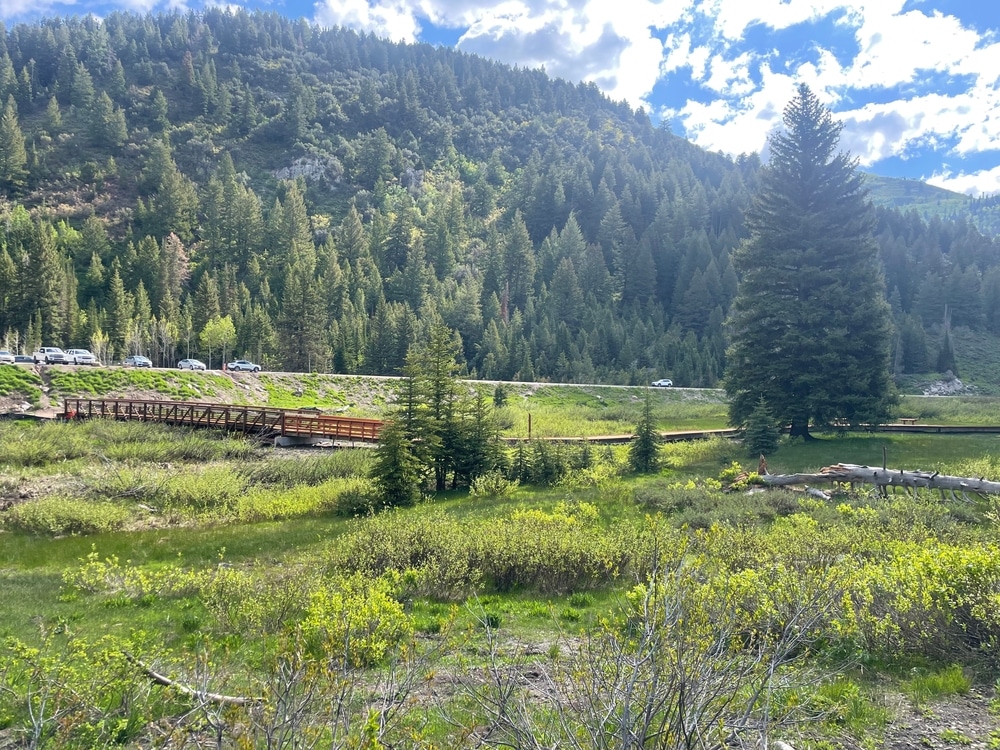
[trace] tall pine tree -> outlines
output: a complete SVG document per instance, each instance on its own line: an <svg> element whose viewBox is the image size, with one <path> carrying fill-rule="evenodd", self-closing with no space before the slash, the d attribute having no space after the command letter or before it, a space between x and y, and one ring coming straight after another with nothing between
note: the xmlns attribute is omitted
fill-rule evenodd
<svg viewBox="0 0 1000 750"><path fill-rule="evenodd" d="M741 279L730 320L732 338L725 386L730 399L730 422L743 425L762 396L782 423L791 425L791 434L808 438L810 422L826 423L834 419L872 423L884 422L894 401L889 370L891 322L873 229L875 217L854 158L837 150L842 128L806 85L802 85L784 112L785 131L771 138L771 158L747 216L748 237L733 258Z"/></svg>

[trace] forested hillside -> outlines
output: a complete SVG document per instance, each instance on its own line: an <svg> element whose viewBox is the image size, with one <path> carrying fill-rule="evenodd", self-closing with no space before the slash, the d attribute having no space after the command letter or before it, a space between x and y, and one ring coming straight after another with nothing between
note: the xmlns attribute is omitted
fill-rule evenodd
<svg viewBox="0 0 1000 750"><path fill-rule="evenodd" d="M636 382L669 375L678 385L715 385L724 369L724 322L738 282L729 257L743 235L743 211L756 187L758 157L730 159L698 149L595 89L432 46L395 44L345 30L324 30L279 16L217 10L177 15L58 19L16 26L0 34L0 180L5 196L0 256L0 339L11 349L27 351L38 345L89 346L108 362L138 351L167 366L184 356L248 356L273 369L398 373L409 346L438 321L457 331L469 371L485 378ZM879 208L879 237L898 333L894 350L896 372L921 372L950 366L947 325L1000 333L1000 246L965 222L945 222Z"/></svg>

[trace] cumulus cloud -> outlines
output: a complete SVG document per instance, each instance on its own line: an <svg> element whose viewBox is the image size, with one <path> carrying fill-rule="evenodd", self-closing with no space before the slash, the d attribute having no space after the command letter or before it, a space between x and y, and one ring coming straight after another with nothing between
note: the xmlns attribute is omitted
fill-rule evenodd
<svg viewBox="0 0 1000 750"><path fill-rule="evenodd" d="M30 0L0 0L0 15L5 19L21 17L33 13L45 13L50 11L56 3L48 2L33 2ZM68 2L60 3L60 5L73 5L72 1Z"/></svg>
<svg viewBox="0 0 1000 750"><path fill-rule="evenodd" d="M366 0L326 0L315 5L315 22L325 27L340 26L374 34L397 41L416 42L420 28L413 7L404 0L397 2L388 1L371 3Z"/></svg>
<svg viewBox="0 0 1000 750"><path fill-rule="evenodd" d="M929 184L956 192L968 194L977 197L981 195L1000 193L1000 165L993 168L967 174L963 172L954 175L948 170L935 174L923 180Z"/></svg>

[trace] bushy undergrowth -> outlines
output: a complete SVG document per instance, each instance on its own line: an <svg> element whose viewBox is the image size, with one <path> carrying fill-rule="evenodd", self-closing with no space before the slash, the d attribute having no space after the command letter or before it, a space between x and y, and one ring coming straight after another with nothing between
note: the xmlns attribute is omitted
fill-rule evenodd
<svg viewBox="0 0 1000 750"><path fill-rule="evenodd" d="M0 423L0 440L5 447L0 463L18 467L36 467L79 458L105 459L119 462L142 463L176 461L206 461L226 459L246 459L255 451L254 445L247 440L207 431L194 431L139 422L120 422L109 420L85 420L69 422L26 423L22 422Z"/></svg>
<svg viewBox="0 0 1000 750"><path fill-rule="evenodd" d="M147 661L166 663L184 684L245 695L294 696L310 707L308 730L328 737L333 708L352 721L345 734L364 747L371 705L428 707L407 691L447 663L450 690L433 708L448 713L386 735L384 745L459 746L451 727L494 726L498 740L527 736L539 746L561 746L560 721L596 746L611 746L607 728L642 706L655 706L657 720L699 709L688 690L669 694L671 684L708 686L716 702L699 708L741 706L752 718L793 716L815 744L824 728L858 740L878 735L889 713L850 668L919 663L933 666L898 687L915 701L968 689L967 673L952 663L991 670L1000 662L1000 554L993 531L980 525L989 507L945 502L934 494L878 496L837 487L831 501L786 491L724 493L719 480L690 476L691 467L729 468L736 449L721 440L662 448L672 467L661 475L638 479L622 476L616 451L562 449L568 467L552 487L490 492L492 477L472 499L450 494L411 509L370 515L367 452L288 455L257 453L236 462L213 453L206 463L111 461L103 465L85 498L25 502L4 514L35 534L78 534L146 523L209 526L290 518L339 513L364 517L329 522L337 535L305 551L285 538L274 560L255 546L240 560L215 559L219 539L233 540L239 529L206 536L198 555L211 563L187 566L181 558L146 562L93 553L65 572L60 618L45 626L69 634L96 610L114 609L114 623L131 620L122 613L164 618L162 639L127 646ZM49 731L76 747L112 745L112 724L123 716L80 699L84 689L111 706L89 672L51 646L33 656L11 641L0 656L24 671L0 670L0 719L14 726L30 724L27 702L45 680L76 702ZM257 709L227 708L232 745L264 743L263 716L280 713L277 703L263 702ZM149 683L139 670L115 657L135 703L136 727L177 715L145 696ZM152 433L109 426L110 434L75 432L104 447ZM492 698L519 700L516 728L489 714ZM993 459L986 457L960 465L972 475L993 470ZM463 642L449 629L457 612L465 613ZM506 644L525 638L533 651L505 653ZM406 661L430 647L442 649L431 661ZM768 698L756 704L740 702L762 685ZM365 692L337 702L346 685ZM82 670L79 675L60 672L63 664ZM819 666L840 676L818 678Z"/></svg>
<svg viewBox="0 0 1000 750"><path fill-rule="evenodd" d="M16 504L3 515L3 528L24 533L55 536L70 534L99 534L123 529L131 519L132 515L129 510L117 503L77 499L72 502L53 497Z"/></svg>
<svg viewBox="0 0 1000 750"><path fill-rule="evenodd" d="M316 485L331 479L364 476L368 475L372 457L371 451L363 450L335 450L330 452L320 452L303 456L297 455L283 457L273 456L261 461L243 464L238 470L248 483L263 486L275 486Z"/></svg>
<svg viewBox="0 0 1000 750"><path fill-rule="evenodd" d="M553 511L519 510L485 520L456 519L430 509L418 514L393 512L356 522L356 528L335 543L330 551L330 568L378 576L390 571L410 573L419 594L441 599L463 599L482 585L493 591L535 591L553 593L593 589L627 576L638 575L648 566L658 533L668 539L669 533L662 529L657 533L644 523L624 522L605 528L599 521L596 507L585 504L559 504Z"/></svg>

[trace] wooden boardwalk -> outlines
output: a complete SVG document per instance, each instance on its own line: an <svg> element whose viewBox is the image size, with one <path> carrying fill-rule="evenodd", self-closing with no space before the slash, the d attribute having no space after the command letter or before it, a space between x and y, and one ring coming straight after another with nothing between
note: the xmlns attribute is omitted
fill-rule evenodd
<svg viewBox="0 0 1000 750"><path fill-rule="evenodd" d="M333 440L376 444L384 423L380 420L329 415L307 410L285 409L258 406L154 400L96 398L65 398L63 408L64 419L105 418L125 421L130 420L239 432L263 439L283 439L287 445L299 441Z"/></svg>

